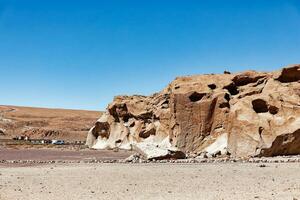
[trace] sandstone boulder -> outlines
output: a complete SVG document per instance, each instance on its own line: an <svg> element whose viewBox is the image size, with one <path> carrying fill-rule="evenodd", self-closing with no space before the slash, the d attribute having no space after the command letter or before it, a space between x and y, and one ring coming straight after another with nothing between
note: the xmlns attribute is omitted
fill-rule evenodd
<svg viewBox="0 0 300 200"><path fill-rule="evenodd" d="M95 124L88 134L87 143L89 147L98 149L119 147L118 148L130 149L134 148L142 151L147 159L155 158L168 158L175 152L182 152L186 154L199 154L204 151L212 155L229 154L236 157L259 156L269 156L295 154L300 154L300 138L299 134L300 126L300 65L292 65L277 71L268 73L251 71L233 74L234 73L200 75L178 77L163 90L150 96L117 96L108 107L106 112ZM167 148L159 144L168 144Z"/></svg>

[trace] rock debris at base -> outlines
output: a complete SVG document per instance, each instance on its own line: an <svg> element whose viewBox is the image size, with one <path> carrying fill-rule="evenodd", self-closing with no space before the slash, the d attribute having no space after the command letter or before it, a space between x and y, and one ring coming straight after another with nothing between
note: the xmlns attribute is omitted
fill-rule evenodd
<svg viewBox="0 0 300 200"><path fill-rule="evenodd" d="M172 159L154 160L156 159L150 160L144 160L138 155L135 154L125 159L115 160L100 160L96 159L90 160L51 160L47 161L29 160L0 160L0 164L59 164L82 163L122 163L126 164L153 163L206 163L300 163L300 156L287 156L269 157L265 157L257 158L259 157L251 158L232 158L228 157L218 158L213 158L199 159L195 158L179 159Z"/></svg>

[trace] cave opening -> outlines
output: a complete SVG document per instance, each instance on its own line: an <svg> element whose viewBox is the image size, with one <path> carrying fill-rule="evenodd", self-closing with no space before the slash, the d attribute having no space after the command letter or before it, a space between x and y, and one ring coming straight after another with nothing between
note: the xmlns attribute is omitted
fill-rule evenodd
<svg viewBox="0 0 300 200"><path fill-rule="evenodd" d="M204 93L193 92L189 97L190 101L192 102L196 102L201 100L205 95Z"/></svg>

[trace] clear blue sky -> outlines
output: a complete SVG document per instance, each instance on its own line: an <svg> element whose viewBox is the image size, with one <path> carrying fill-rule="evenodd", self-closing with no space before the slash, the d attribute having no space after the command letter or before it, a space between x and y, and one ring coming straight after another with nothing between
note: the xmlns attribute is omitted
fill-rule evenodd
<svg viewBox="0 0 300 200"><path fill-rule="evenodd" d="M162 89L177 76L181 75L211 73L221 73L225 70L240 71L247 69L264 70L274 70L286 64L300 62L300 1L278 0L238 0L234 1L194 0L133 0L129 1L123 0L118 1L112 0L101 1L83 0L79 1L61 0L0 0L0 104L48 107L103 110L116 94L143 94L147 95Z"/></svg>

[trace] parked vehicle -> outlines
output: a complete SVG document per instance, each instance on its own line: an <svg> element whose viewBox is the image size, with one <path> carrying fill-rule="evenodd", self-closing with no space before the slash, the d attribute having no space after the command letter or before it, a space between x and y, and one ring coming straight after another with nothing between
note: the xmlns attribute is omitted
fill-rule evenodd
<svg viewBox="0 0 300 200"><path fill-rule="evenodd" d="M24 140L25 138L25 136L18 136L18 140Z"/></svg>
<svg viewBox="0 0 300 200"><path fill-rule="evenodd" d="M52 142L52 140L46 139L44 140L44 144L51 144Z"/></svg>
<svg viewBox="0 0 300 200"><path fill-rule="evenodd" d="M52 144L61 145L65 144L66 143L62 140L52 140Z"/></svg>

